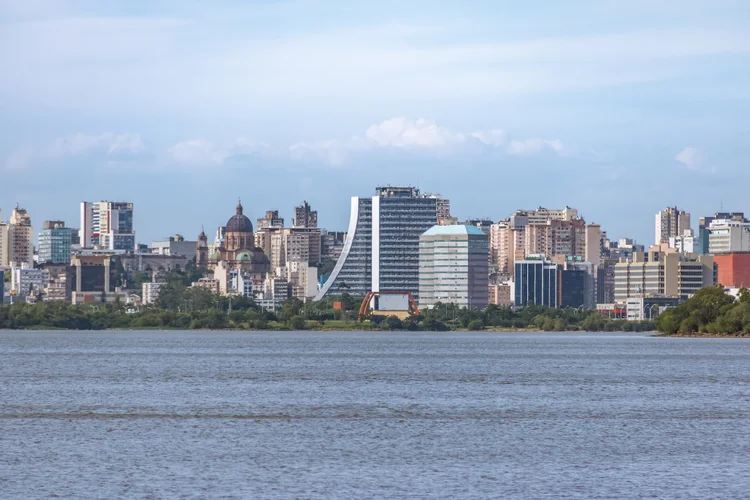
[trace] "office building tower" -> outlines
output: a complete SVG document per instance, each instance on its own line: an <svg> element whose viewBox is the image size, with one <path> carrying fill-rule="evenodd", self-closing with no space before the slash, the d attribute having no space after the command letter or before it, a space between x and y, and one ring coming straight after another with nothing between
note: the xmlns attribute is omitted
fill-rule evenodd
<svg viewBox="0 0 750 500"><path fill-rule="evenodd" d="M512 274L512 267L513 261L511 257L511 252L512 248L510 222L508 218L493 224L490 228L489 244L490 248L490 263L500 276L508 276Z"/></svg>
<svg viewBox="0 0 750 500"><path fill-rule="evenodd" d="M444 226L436 225L425 232L419 239L419 306L429 308L438 303L452 303L463 307L484 309L488 304L488 237L482 230L472 225L458 225Z"/></svg>
<svg viewBox="0 0 750 500"><path fill-rule="evenodd" d="M713 216L701 217L699 220L699 229L698 236L700 243L700 248L698 253L705 254L709 253L710 232L709 228L711 223L715 220L726 220L749 223L750 220L746 219L743 212L717 212Z"/></svg>
<svg viewBox="0 0 750 500"><path fill-rule="evenodd" d="M80 243L83 248L100 248L110 250L121 250L135 252L135 234L133 221L134 207L132 202L119 202L101 201L99 202L81 202L81 216Z"/></svg>
<svg viewBox="0 0 750 500"><path fill-rule="evenodd" d="M528 255L526 259L515 262L514 280L515 284L515 306L538 305L552 307L558 307L560 303L560 293L559 282L560 266L549 261L542 255Z"/></svg>
<svg viewBox="0 0 750 500"><path fill-rule="evenodd" d="M714 255L735 253L750 252L750 223L727 219L715 219L710 224L708 229L709 235L709 242L708 253Z"/></svg>
<svg viewBox="0 0 750 500"><path fill-rule="evenodd" d="M437 199L421 195L418 189L411 187L377 187L375 196L368 198L353 197L351 201L351 213L347 239L336 266L316 297L316 301L328 295L338 295L345 292L357 296L363 296L369 291L392 291L411 292L417 300L419 289L419 237L437 222Z"/></svg>
<svg viewBox="0 0 750 500"><path fill-rule="evenodd" d="M670 237L676 237L681 235L691 228L690 214L678 209L677 207L668 207L655 215L655 244L668 243Z"/></svg>
<svg viewBox="0 0 750 500"><path fill-rule="evenodd" d="M70 264L73 235L74 230L66 227L64 221L45 221L42 230L38 236L38 264Z"/></svg>
<svg viewBox="0 0 750 500"><path fill-rule="evenodd" d="M294 211L293 226L295 228L318 228L318 215L317 211L313 211L307 201L304 201L302 205L295 207Z"/></svg>
<svg viewBox="0 0 750 500"><path fill-rule="evenodd" d="M623 260L615 266L615 301L622 302L631 297L658 296L665 296L687 298L702 288L714 285L714 261L712 256L692 253L662 252L652 250L646 253L636 252L631 263Z"/></svg>
<svg viewBox="0 0 750 500"><path fill-rule="evenodd" d="M265 217L256 219L256 230L259 230L267 228L284 228L284 219L279 216L279 212L276 210L270 210L265 212Z"/></svg>

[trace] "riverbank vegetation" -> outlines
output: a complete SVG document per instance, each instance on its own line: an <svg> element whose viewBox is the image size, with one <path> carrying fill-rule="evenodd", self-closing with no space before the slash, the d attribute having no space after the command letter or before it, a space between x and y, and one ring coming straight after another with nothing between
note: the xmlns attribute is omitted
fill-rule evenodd
<svg viewBox="0 0 750 500"><path fill-rule="evenodd" d="M742 289L736 299L726 293L721 285L703 288L686 301L676 307L668 309L659 316L657 323L658 330L665 335L682 336L750 336L750 291Z"/></svg>
<svg viewBox="0 0 750 500"><path fill-rule="evenodd" d="M374 315L360 322L357 316L361 299L347 295L314 302L304 303L295 298L287 300L281 309L274 312L264 311L250 299L241 297L220 297L203 288L185 288L175 283L174 290L161 293L155 306L134 308L121 303L107 304L73 305L63 302L39 302L35 304L19 303L0 307L0 329L65 329L88 330L117 329L188 329L287 330L371 330L448 331L452 330L489 331L527 330L534 331L651 331L656 326L651 322L628 322L624 320L612 320L594 311L584 311L573 309L556 309L532 306L517 310L492 305L482 310L473 310L458 307L453 304L442 304L407 319Z"/></svg>

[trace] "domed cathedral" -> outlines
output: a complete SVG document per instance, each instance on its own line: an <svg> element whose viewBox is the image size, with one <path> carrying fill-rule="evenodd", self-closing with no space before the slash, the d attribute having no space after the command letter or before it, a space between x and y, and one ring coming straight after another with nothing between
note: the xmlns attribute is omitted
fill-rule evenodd
<svg viewBox="0 0 750 500"><path fill-rule="evenodd" d="M224 268L247 270L252 274L263 275L270 271L270 262L262 249L255 247L253 226L249 218L243 214L243 207L240 201L236 208L236 213L229 219L224 227L220 227L218 233L224 235L210 254L207 242L207 237L203 231L199 234L196 255L196 262L198 266L213 269L221 262Z"/></svg>

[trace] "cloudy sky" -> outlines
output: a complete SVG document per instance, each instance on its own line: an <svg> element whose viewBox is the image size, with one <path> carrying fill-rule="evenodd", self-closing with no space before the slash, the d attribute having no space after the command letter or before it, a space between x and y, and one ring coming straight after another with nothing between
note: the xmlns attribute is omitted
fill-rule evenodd
<svg viewBox="0 0 750 500"><path fill-rule="evenodd" d="M353 2L349 0L234 1L162 0L0 0L0 205L5 219L17 202L29 209L37 227L46 219L64 219L76 227L80 200L127 200L135 202L138 240L144 242L179 232L193 238L203 226L212 230L232 215L238 196L253 220L272 207L291 220L291 208L306 198L319 212L322 226L345 230L351 195L370 195L378 184L409 184L450 197L456 216L504 218L518 208L575 206L614 237L635 237L648 244L653 236L653 213L675 203L697 217L720 209L750 211L750 2L743 0L543 0L515 1L389 0Z"/></svg>

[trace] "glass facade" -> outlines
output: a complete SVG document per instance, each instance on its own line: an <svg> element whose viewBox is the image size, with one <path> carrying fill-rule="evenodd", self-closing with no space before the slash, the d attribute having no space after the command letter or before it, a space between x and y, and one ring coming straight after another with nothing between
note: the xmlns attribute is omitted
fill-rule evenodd
<svg viewBox="0 0 750 500"><path fill-rule="evenodd" d="M416 188L377 188L375 197L369 198L353 197L348 237L336 266L316 298L347 293L357 296L363 296L369 291L396 291L411 292L417 299L419 284L419 237L437 222L437 199L421 196Z"/></svg>
<svg viewBox="0 0 750 500"><path fill-rule="evenodd" d="M578 270L570 269L561 271L561 295L560 306L577 308L585 305L585 290L587 273L583 270Z"/></svg>
<svg viewBox="0 0 750 500"><path fill-rule="evenodd" d="M515 302L516 306L535 305L541 305L549 307L555 307L559 306L558 293L558 265L540 259L515 262Z"/></svg>
<svg viewBox="0 0 750 500"><path fill-rule="evenodd" d="M39 234L38 258L40 263L69 264L71 259L71 253L73 230L69 228L60 228L58 229L48 229L42 230Z"/></svg>

